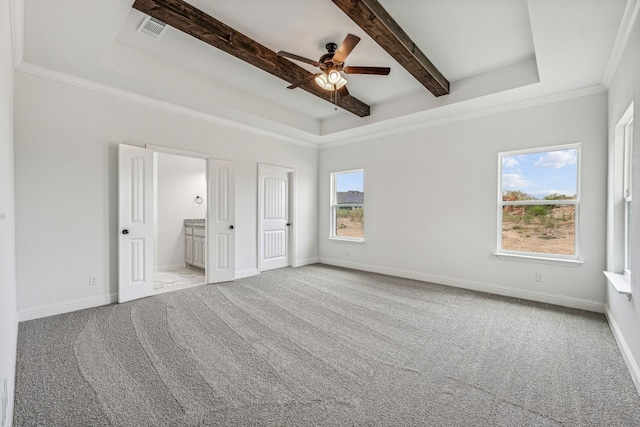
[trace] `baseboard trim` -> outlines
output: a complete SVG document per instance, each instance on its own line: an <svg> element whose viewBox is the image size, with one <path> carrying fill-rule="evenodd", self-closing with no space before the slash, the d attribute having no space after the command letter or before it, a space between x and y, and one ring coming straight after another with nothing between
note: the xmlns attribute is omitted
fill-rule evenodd
<svg viewBox="0 0 640 427"><path fill-rule="evenodd" d="M506 286L430 274L388 267L377 266L322 257L300 260L296 261L296 267L320 262L325 264L389 275L445 285L495 294L524 299L607 314L611 326L615 323L612 316L605 312L605 305L600 302L554 294L512 288ZM100 296L84 298L32 307L19 310L19 322L31 320L109 304L117 302L118 294L116 292ZM631 356L630 370L633 366L634 381L640 390L640 370L631 355L625 343L625 359ZM258 275L257 267L236 271L235 278L239 279ZM624 340L618 330L616 339Z"/></svg>
<svg viewBox="0 0 640 427"><path fill-rule="evenodd" d="M235 275L235 279L239 279L254 276L258 274L258 272L257 268L249 268L251 269L237 270L236 269Z"/></svg>
<svg viewBox="0 0 640 427"><path fill-rule="evenodd" d="M62 302L47 304L18 310L18 321L21 322L70 312L115 303L118 301L118 292L108 294L94 297L83 298ZM256 268L242 270L236 271L236 279L253 276L258 273Z"/></svg>
<svg viewBox="0 0 640 427"><path fill-rule="evenodd" d="M406 270L328 258L320 257L319 262L330 265L383 274L451 286L505 296L540 302L552 304L571 308L575 308L593 312L604 313L604 303L596 301L542 292L514 288L506 286L475 281Z"/></svg>
<svg viewBox="0 0 640 427"><path fill-rule="evenodd" d="M605 305L605 315L609 324L610 328L619 348L630 373L633 381L639 394L640 394L640 369L630 349L627 344L625 339L613 315L608 306Z"/></svg>
<svg viewBox="0 0 640 427"><path fill-rule="evenodd" d="M314 264L319 262L319 258L318 257L314 257L312 258L302 259L298 260L297 259L293 266L294 267L299 267L307 265Z"/></svg>
<svg viewBox="0 0 640 427"><path fill-rule="evenodd" d="M22 309L19 310L19 321L21 322L46 317L84 309L96 307L111 304L117 302L118 298L118 292L111 293L99 296L83 298L63 302L48 304Z"/></svg>

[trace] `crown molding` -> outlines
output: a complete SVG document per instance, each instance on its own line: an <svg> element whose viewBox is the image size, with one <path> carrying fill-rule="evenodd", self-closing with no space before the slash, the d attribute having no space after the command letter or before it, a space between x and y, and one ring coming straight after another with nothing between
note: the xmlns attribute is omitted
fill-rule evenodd
<svg viewBox="0 0 640 427"><path fill-rule="evenodd" d="M640 10L640 0L628 0L612 50L602 81L602 85L608 89L612 82L613 78L622 58L633 28L637 21Z"/></svg>
<svg viewBox="0 0 640 427"><path fill-rule="evenodd" d="M317 148L317 143L305 141L278 133L248 125L242 123L164 101L118 88L43 67L25 62L22 62L16 70L23 73L76 87L98 93L123 99L167 111L245 131L277 140L311 148Z"/></svg>
<svg viewBox="0 0 640 427"><path fill-rule="evenodd" d="M430 119L423 116L432 112L416 113L408 125L384 123L364 127L359 130L357 136L340 139L339 134L320 136L308 134L304 140L287 136L282 134L181 106L171 103L74 76L69 74L24 62L15 69L20 72L106 95L116 97L163 110L237 129L281 141L316 149L325 149L398 134L502 113L601 93L607 91L603 86L598 85L562 93L544 96L533 99L511 103L493 107L483 108L476 107L470 111L452 112L448 116ZM383 126L387 129L379 129Z"/></svg>
<svg viewBox="0 0 640 427"><path fill-rule="evenodd" d="M606 88L600 85L593 86L565 92L543 96L537 98L505 104L503 105L485 108L479 108L475 110L449 115L443 118L415 120L417 123L380 132L371 133L320 145L320 150L345 145L356 143L376 138L391 136L418 130L477 118L499 114L554 103L597 94L606 92Z"/></svg>

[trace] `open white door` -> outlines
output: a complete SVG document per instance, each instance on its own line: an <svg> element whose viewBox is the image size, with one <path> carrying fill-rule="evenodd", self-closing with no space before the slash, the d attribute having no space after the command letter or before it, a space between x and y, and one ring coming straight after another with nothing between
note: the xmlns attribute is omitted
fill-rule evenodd
<svg viewBox="0 0 640 427"><path fill-rule="evenodd" d="M208 161L209 175L209 198L207 229L208 250L206 271L208 283L217 283L235 280L235 232L234 228L235 216L235 163L230 161L211 159Z"/></svg>
<svg viewBox="0 0 640 427"><path fill-rule="evenodd" d="M119 149L119 219L118 223L119 243L119 269L118 302L122 303L154 294L153 279L154 245L153 200L153 181L154 175L153 152L147 149L120 144Z"/></svg>
<svg viewBox="0 0 640 427"><path fill-rule="evenodd" d="M289 171L284 168L266 165L259 165L259 234L259 269L263 271L291 266L289 244L290 240L289 231L291 225L289 199Z"/></svg>

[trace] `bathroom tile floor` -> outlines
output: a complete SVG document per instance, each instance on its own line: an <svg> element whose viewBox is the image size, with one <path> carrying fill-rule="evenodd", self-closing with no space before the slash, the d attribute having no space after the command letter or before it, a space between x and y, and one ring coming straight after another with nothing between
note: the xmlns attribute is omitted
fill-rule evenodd
<svg viewBox="0 0 640 427"><path fill-rule="evenodd" d="M154 273L154 284L155 294L159 294L176 290L184 289L202 285L206 283L204 270L188 267L184 267L174 270Z"/></svg>

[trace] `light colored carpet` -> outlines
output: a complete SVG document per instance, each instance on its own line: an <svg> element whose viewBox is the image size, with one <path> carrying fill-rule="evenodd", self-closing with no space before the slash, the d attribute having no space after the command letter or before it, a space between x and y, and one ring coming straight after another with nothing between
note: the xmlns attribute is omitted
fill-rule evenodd
<svg viewBox="0 0 640 427"><path fill-rule="evenodd" d="M607 324L602 315L380 275L318 265L272 271L230 283L202 286L130 302L20 323L14 426L197 426L240 425L305 426L333 425L523 426L640 426L640 400Z"/></svg>

